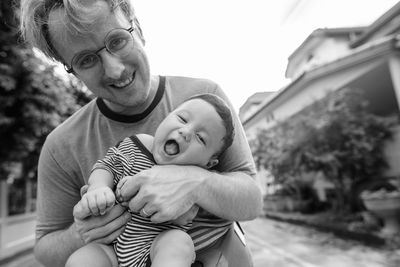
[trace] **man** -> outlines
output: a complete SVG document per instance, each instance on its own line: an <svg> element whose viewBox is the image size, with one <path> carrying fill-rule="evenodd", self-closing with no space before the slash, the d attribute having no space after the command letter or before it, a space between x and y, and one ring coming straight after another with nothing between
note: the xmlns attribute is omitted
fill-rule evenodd
<svg viewBox="0 0 400 267"><path fill-rule="evenodd" d="M38 216L36 234L35 256L46 266L63 266L70 255L79 248L90 242L109 244L122 232L131 215L118 204L104 215L86 218L73 217L74 206L80 199L80 190L86 183L93 163L104 156L107 150L125 137L137 133L154 134L156 127L168 113L193 94L212 93L227 99L219 86L209 80L180 77L161 77L151 75L148 59L144 49L144 39L130 0L22 0L21 5L21 30L26 40L43 51L46 55L63 63L67 71L82 80L97 98L78 111L50 134L43 146L39 162L38 181ZM250 151L236 115L235 139L232 146L223 154L215 171L209 171L193 166L155 166L136 175L136 194L129 203L130 210L148 213L155 222L174 220L183 221L191 219L192 208L197 206L215 216L232 221L248 220L256 217L261 209L261 192L253 179L254 167ZM204 253L205 262L209 255Z"/></svg>

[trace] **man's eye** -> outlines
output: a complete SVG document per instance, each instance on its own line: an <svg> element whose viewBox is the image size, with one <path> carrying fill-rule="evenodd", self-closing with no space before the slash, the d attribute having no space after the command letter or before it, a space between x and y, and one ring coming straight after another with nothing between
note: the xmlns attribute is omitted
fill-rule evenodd
<svg viewBox="0 0 400 267"><path fill-rule="evenodd" d="M117 51L123 49L126 45L128 41L127 42L126 38L118 37L120 38L114 38L110 40L109 41L107 44L107 48L111 51Z"/></svg>
<svg viewBox="0 0 400 267"><path fill-rule="evenodd" d="M75 64L78 68L85 69L93 67L98 61L99 60L97 55L95 54L88 54L90 55L86 55L79 58Z"/></svg>

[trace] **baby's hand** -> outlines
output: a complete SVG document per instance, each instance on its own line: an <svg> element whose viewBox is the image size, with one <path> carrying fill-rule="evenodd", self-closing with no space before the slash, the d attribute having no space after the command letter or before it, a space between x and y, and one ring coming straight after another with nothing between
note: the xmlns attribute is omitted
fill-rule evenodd
<svg viewBox="0 0 400 267"><path fill-rule="evenodd" d="M99 215L104 215L106 212L108 208L112 207L115 203L115 197L114 193L111 189L111 188L104 186L105 187L100 187L92 189L89 187L88 191L82 197L81 201L82 205L88 207L85 209L89 209L92 214L96 216Z"/></svg>

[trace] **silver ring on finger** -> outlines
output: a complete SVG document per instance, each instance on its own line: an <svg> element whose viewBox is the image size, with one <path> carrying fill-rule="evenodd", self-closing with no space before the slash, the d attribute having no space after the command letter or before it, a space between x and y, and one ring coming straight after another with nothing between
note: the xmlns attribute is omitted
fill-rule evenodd
<svg viewBox="0 0 400 267"><path fill-rule="evenodd" d="M152 214L148 214L145 210L146 209L142 208L142 213L144 216L145 217L150 217L151 215Z"/></svg>

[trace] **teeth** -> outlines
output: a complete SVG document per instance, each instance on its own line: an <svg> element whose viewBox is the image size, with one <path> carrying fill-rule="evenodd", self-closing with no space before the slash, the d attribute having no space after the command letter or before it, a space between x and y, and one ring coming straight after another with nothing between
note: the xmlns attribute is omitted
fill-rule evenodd
<svg viewBox="0 0 400 267"><path fill-rule="evenodd" d="M131 79L128 79L122 82L116 83L113 85L116 87L124 87L128 85L128 84L132 82L133 78L129 78Z"/></svg>

